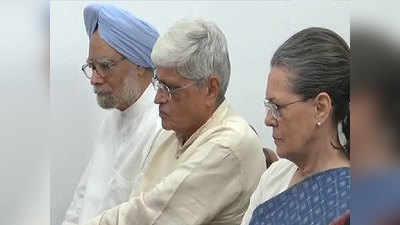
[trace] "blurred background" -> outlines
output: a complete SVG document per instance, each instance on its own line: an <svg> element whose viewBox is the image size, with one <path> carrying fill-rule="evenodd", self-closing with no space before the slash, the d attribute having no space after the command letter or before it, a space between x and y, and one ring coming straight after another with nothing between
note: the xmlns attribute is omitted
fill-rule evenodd
<svg viewBox="0 0 400 225"><path fill-rule="evenodd" d="M0 171L1 186L0 191L0 224L23 225L43 225L50 224L49 218L50 214L49 156L46 152L46 147L49 140L48 136L49 126L49 79L49 9L47 1L2 1L0 8L0 25L1 29L0 54L0 69L1 73L0 92L1 99L0 114L0 140L1 144Z"/></svg>
<svg viewBox="0 0 400 225"><path fill-rule="evenodd" d="M398 12L400 5L399 1L359 1L353 9L351 28L352 56L351 99L350 107L351 117L351 152L352 174L352 190L351 223L357 225L371 224L375 225L391 225L400 224L400 109L400 35L400 16Z"/></svg>

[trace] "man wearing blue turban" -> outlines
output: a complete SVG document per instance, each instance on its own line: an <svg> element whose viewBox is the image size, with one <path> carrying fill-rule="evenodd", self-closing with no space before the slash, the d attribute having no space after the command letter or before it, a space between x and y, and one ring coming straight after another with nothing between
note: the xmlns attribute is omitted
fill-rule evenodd
<svg viewBox="0 0 400 225"><path fill-rule="evenodd" d="M129 12L108 4L101 4L97 3L88 5L84 10L84 21L89 40L89 55L86 63L82 67L83 74L89 79L96 95L98 104L104 109L108 109L108 114L101 127L92 157L75 191L73 200L66 213L64 224L82 224L104 211L129 200L129 196L134 193L141 179L152 142L161 130L161 125L157 106L153 102L156 94L154 89L150 87L154 66L151 59L151 53L154 45L159 35L154 27L133 15Z"/></svg>
<svg viewBox="0 0 400 225"><path fill-rule="evenodd" d="M265 170L265 162L260 141L255 133L244 119L232 109L225 97L229 82L231 69L226 38L221 30L215 23L198 19L182 19L171 26L163 36L158 39L150 56L157 67L152 83L157 92L154 102L158 105L163 129L155 141L140 185L128 201L103 212L85 224L87 225L239 225L248 206L250 198Z"/></svg>

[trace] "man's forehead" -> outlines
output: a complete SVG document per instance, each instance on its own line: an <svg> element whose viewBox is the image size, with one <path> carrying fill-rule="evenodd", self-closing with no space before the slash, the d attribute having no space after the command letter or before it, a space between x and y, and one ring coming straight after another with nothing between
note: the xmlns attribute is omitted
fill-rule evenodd
<svg viewBox="0 0 400 225"><path fill-rule="evenodd" d="M160 81L173 82L179 82L186 79L184 77L180 75L176 69L177 68L167 67L160 67L156 69L156 73Z"/></svg>

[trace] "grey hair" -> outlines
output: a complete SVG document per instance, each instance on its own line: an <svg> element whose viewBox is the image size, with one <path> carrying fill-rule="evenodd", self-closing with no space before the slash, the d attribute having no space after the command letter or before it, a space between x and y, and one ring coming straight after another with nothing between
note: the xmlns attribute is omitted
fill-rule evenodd
<svg viewBox="0 0 400 225"><path fill-rule="evenodd" d="M184 19L174 24L165 34L156 41L151 56L153 63L158 67L171 67L176 68L178 73L184 77L195 81L199 84L213 75L219 76L221 80L221 86L219 92L218 101L223 100L226 92L230 77L230 73L231 69L226 39L224 34L214 23L200 19L191 20Z"/></svg>
<svg viewBox="0 0 400 225"><path fill-rule="evenodd" d="M295 34L277 49L271 60L271 66L281 66L288 69L294 75L289 78L289 83L294 93L302 96L306 99L312 98L323 92L327 92L332 100L333 110L333 120L337 125L341 124L342 130L346 139L346 144L340 147L349 159L350 155L350 115L349 111L350 93L350 49L346 42L337 34L329 29L313 27L301 31Z"/></svg>

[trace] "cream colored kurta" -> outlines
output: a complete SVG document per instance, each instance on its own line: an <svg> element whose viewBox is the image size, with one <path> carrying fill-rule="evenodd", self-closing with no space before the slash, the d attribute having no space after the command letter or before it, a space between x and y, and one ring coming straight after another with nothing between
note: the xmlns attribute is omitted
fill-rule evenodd
<svg viewBox="0 0 400 225"><path fill-rule="evenodd" d="M155 91L150 85L137 101L127 109L125 111L111 110L105 119L101 127L98 138L95 143L95 150L89 163L75 191L72 203L67 211L63 225L88 223L88 221L104 211L129 200L130 195L141 181L151 146L154 142L156 136L159 135L162 128L160 119L158 115L158 106L153 103L155 95Z"/></svg>
<svg viewBox="0 0 400 225"><path fill-rule="evenodd" d="M249 203L250 196L255 189L262 174L265 170L265 160L259 139L249 126L246 121L233 112L229 106L224 102L218 108L211 118L188 139L182 147L173 131L163 131L156 142L151 161L146 169L140 193L127 202L103 213L89 223L91 225L177 225L196 225L200 224L219 225L234 225L240 223Z"/></svg>
<svg viewBox="0 0 400 225"><path fill-rule="evenodd" d="M270 166L261 177L260 182L255 191L251 197L249 208L248 208L241 224L242 225L249 225L253 212L257 207L259 205L279 194L287 189L293 176L297 169L296 165L290 161L285 159L279 159Z"/></svg>

